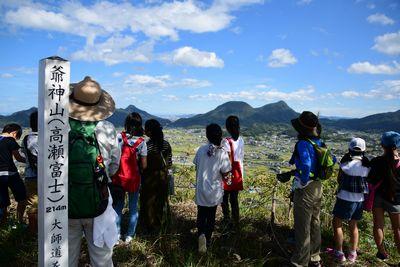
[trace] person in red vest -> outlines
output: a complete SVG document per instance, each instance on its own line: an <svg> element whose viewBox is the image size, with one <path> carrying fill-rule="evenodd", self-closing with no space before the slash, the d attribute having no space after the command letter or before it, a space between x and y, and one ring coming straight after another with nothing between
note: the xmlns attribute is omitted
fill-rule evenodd
<svg viewBox="0 0 400 267"><path fill-rule="evenodd" d="M222 141L222 146L224 150L228 152L232 167L231 174L228 179L223 180L224 193L222 205L222 208L225 222L230 222L230 211L229 202L231 207L232 213L232 217L233 225L238 229L240 216L239 215L239 206L238 197L239 191L243 190L243 171L244 149L244 143L243 139L240 135L240 127L239 118L236 116L229 116L226 120L226 129L230 135L230 137L226 138Z"/></svg>
<svg viewBox="0 0 400 267"><path fill-rule="evenodd" d="M119 240L121 240L121 234L120 227L122 215L122 211L125 205L125 200L126 192L128 192L129 199L128 203L129 209L129 213L128 228L125 240L126 243L130 243L135 235L138 218L138 202L142 171L147 168L147 146L143 137L144 133L142 126L142 119L139 113L134 112L127 116L125 122L125 130L120 133L117 137L121 151L121 158L119 170L113 177L113 188L112 192L114 208L118 215L117 226L119 233Z"/></svg>

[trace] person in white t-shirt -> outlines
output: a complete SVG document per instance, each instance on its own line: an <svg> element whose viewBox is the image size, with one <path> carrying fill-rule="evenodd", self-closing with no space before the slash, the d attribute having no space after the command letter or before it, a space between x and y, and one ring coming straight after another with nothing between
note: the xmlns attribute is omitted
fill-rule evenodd
<svg viewBox="0 0 400 267"><path fill-rule="evenodd" d="M236 116L229 116L226 120L226 129L231 136L222 140L222 146L226 152L227 150L231 163L232 167L232 171L229 179L225 180L223 184L224 188L224 194L223 198L222 207L224 217L224 221L228 223L230 222L230 211L229 202L232 210L232 215L233 223L236 228L239 226L239 206L238 197L239 191L243 190L243 171L244 149L244 142L240 134L240 127L239 118Z"/></svg>
<svg viewBox="0 0 400 267"><path fill-rule="evenodd" d="M335 247L334 250L329 250L337 261L342 262L347 261L342 249L343 239L342 221L344 220L349 221L350 238L351 244L347 259L351 262L354 263L357 257L358 239L358 231L357 222L362 219L364 194L368 192L367 178L370 170L369 165L369 161L365 155L366 145L364 140L360 138L353 138L349 145L349 152L345 154L341 161L338 177L338 183L339 185L336 202L332 213L334 214L333 222Z"/></svg>
<svg viewBox="0 0 400 267"><path fill-rule="evenodd" d="M197 220L199 252L204 254L207 250L207 245L210 245L211 238L215 223L215 218L217 206L221 204L223 197L223 189L221 185L223 179L225 179L231 170L231 166L227 152L221 147L222 134L222 130L220 126L216 124L211 124L206 127L206 134L208 142L199 148L193 161L196 167L196 187L195 202L198 209Z"/></svg>

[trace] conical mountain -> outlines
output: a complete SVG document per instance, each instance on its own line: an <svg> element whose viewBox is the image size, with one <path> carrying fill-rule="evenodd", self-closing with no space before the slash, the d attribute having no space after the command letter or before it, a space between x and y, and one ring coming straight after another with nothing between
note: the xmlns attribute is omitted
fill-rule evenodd
<svg viewBox="0 0 400 267"><path fill-rule="evenodd" d="M272 103L255 109L245 102L239 101L229 101L217 107L213 110L204 114L200 114L190 118L180 119L173 123L172 126L177 127L190 127L199 126L203 127L210 123L217 123L224 126L226 118L230 115L235 115L239 117L242 124L240 125L249 127L255 124L280 123L287 123L298 115L295 111L288 106L283 100L276 103Z"/></svg>
<svg viewBox="0 0 400 267"><path fill-rule="evenodd" d="M170 120L165 119L152 115L145 111L140 109L133 105L130 105L124 109L120 108L116 109L113 115L109 118L107 120L111 122L117 127L123 127L124 125L125 119L127 115L133 112L136 112L140 114L144 123L146 122L144 121L151 119L155 119L159 121L161 125L166 125L170 123Z"/></svg>

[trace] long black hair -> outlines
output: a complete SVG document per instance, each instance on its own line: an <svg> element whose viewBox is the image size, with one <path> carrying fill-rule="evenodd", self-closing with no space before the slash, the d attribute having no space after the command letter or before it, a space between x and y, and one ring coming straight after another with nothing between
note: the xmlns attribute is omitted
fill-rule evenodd
<svg viewBox="0 0 400 267"><path fill-rule="evenodd" d="M240 132L240 127L239 118L236 116L230 115L226 120L226 129L235 141L239 138Z"/></svg>
<svg viewBox="0 0 400 267"><path fill-rule="evenodd" d="M159 151L162 151L164 140L164 135L162 129L162 127L158 121L154 119L150 119L146 121L145 126L145 131L147 136L149 136L150 140L152 140L156 145Z"/></svg>
<svg viewBox="0 0 400 267"><path fill-rule="evenodd" d="M30 126L33 132L38 132L38 111L35 111L30 114Z"/></svg>
<svg viewBox="0 0 400 267"><path fill-rule="evenodd" d="M394 195L396 186L395 167L395 158L394 153L396 149L396 147L387 147L383 146L384 152L384 156L383 154L385 165L385 169L387 173L386 176L390 179L388 179L390 187L393 190L390 190L392 195L391 198Z"/></svg>
<svg viewBox="0 0 400 267"><path fill-rule="evenodd" d="M124 124L125 130L126 132L132 136L143 136L144 132L143 133L142 123L142 119L139 113L135 112L133 112L128 115L125 120L125 126Z"/></svg>

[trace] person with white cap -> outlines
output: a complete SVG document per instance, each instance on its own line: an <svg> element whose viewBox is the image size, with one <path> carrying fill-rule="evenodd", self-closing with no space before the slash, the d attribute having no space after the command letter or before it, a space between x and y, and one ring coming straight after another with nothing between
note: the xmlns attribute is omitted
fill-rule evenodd
<svg viewBox="0 0 400 267"><path fill-rule="evenodd" d="M112 257L113 245L117 239L116 221L117 215L111 206L112 201L109 195L108 185L111 181L109 177L115 174L119 168L120 156L120 150L118 145L117 134L113 124L104 120L112 115L115 109L115 103L111 96L106 91L102 90L99 84L88 76L76 84L71 84L71 88L69 108L70 123L69 142L68 182L69 246L69 266L78 266L82 236L83 232L87 242L91 265L97 267L101 266L108 267L113 266ZM100 235L106 236L110 232L115 232L115 240L106 237L102 239ZM114 222L110 224L111 219L114 218ZM115 227L115 231L109 230Z"/></svg>
<svg viewBox="0 0 400 267"><path fill-rule="evenodd" d="M385 218L384 214L386 211L389 215L396 245L398 251L400 254L400 157L399 153L400 143L400 135L398 132L390 131L384 133L381 138L381 145L383 149L383 155L377 157L371 160L371 170L368 177L368 181L372 184L377 186L376 194L374 200L372 212L373 212L374 226L373 230L375 242L378 250L376 257L382 260L386 260L389 256L384 245L384 228Z"/></svg>
<svg viewBox="0 0 400 267"><path fill-rule="evenodd" d="M338 177L338 189L336 202L332 213L334 216L333 220L334 242L335 246L334 249L327 249L334 257L338 261L342 263L346 261L346 257L343 251L343 239L342 221L349 221L350 239L351 246L347 257L348 261L352 263L356 261L357 257L358 237L359 236L357 222L362 219L363 209L364 194L368 192L368 188L367 179L369 171L369 160L365 155L366 145L364 140L360 138L352 138L349 145L349 150L341 159Z"/></svg>

